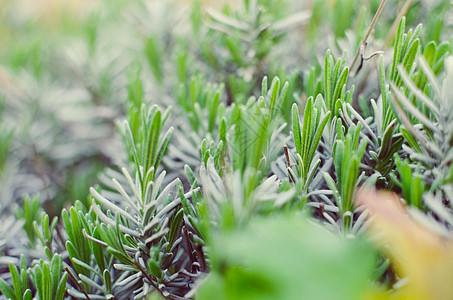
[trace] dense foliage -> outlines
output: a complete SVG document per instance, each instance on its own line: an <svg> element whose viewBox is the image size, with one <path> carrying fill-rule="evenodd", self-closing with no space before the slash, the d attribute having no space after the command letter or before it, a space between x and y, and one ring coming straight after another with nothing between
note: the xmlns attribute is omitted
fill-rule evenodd
<svg viewBox="0 0 453 300"><path fill-rule="evenodd" d="M453 31L453 2L442 0L377 0L287 1L270 0L212 1L47 1L1 1L0 6L0 274L0 297L8 299L341 299L452 299L453 270Z"/></svg>

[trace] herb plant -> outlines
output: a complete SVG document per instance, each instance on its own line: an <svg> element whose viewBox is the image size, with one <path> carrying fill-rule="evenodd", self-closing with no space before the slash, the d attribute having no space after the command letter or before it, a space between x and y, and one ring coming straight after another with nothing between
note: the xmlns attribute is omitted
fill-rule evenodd
<svg viewBox="0 0 453 300"><path fill-rule="evenodd" d="M49 12L36 8L28 10L13 1L0 2L0 33L0 137L0 299L451 299L453 292L448 283L453 277L451 258L453 218L453 107L452 4L448 1L347 0L315 1L240 0L216 3L209 1L96 1L49 1Z"/></svg>

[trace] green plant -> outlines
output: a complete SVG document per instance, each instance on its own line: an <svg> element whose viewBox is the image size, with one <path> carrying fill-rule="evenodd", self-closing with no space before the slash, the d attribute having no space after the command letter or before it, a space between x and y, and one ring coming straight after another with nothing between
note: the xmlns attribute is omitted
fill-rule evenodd
<svg viewBox="0 0 453 300"><path fill-rule="evenodd" d="M36 288L37 292L37 298L41 300L47 299L51 299L60 300L64 299L66 291L66 283L68 276L67 272L63 273L62 272L63 265L62 261L62 257L57 254L52 257L50 264L45 262L41 260L39 264L35 265L30 271L32 278L33 283Z"/></svg>
<svg viewBox="0 0 453 300"><path fill-rule="evenodd" d="M32 295L31 290L27 287L29 287L28 281L29 281L26 268L25 258L23 255L21 258L21 267L19 272L16 267L11 263L9 265L9 269L13 282L12 288L4 279L0 278L0 290L5 296L15 300L18 299L22 300L23 299L32 299Z"/></svg>
<svg viewBox="0 0 453 300"><path fill-rule="evenodd" d="M346 0L312 1L240 0L209 9L206 1L100 1L83 9L76 5L68 11L56 0L48 11L26 10L8 0L0 4L0 120L0 298L25 299L320 299L410 299L423 295L452 297L450 290L432 283L451 281L448 263L453 224L453 131L451 30L449 1ZM412 243L430 251L429 261L410 248ZM380 233L391 238L388 246L377 242ZM399 194L390 198L380 189ZM413 227L414 219L424 225ZM363 186L368 192L356 194ZM377 223L367 216L377 215Z"/></svg>
<svg viewBox="0 0 453 300"><path fill-rule="evenodd" d="M44 300L45 299L63 300L66 292L66 282L68 277L68 273L62 273L62 257L59 255L55 255L51 260L50 264L42 260L33 267L27 270L26 265L25 257L21 256L21 262L19 271L11 262L9 268L11 275L13 284L12 288L4 279L0 278L0 290L8 299L21 300L32 299L32 289L30 285L32 282L33 286L33 290L36 290L36 294L34 299Z"/></svg>
<svg viewBox="0 0 453 300"><path fill-rule="evenodd" d="M317 150L325 128L329 121L331 112L330 111L322 116L323 109L322 108L322 97L316 98L315 103L313 103L313 97L309 97L305 107L303 125L300 129L299 113L297 104L293 104L292 110L293 124L293 135L297 156L298 172L295 174L291 168L288 168L288 172L292 181L296 182L300 179L303 187L302 191L307 193L308 189L317 169L321 162L319 155L315 161L315 155Z"/></svg>
<svg viewBox="0 0 453 300"><path fill-rule="evenodd" d="M353 224L353 211L354 213L353 200L354 194L357 187L360 183L365 173L359 174L359 165L366 150L367 142L363 140L359 143L359 135L361 128L360 124L357 126L350 126L345 137L340 127L338 133L340 137L336 142L334 146L334 154L336 181L327 173L323 173L327 184L332 191L339 210L339 214L341 219L341 226L346 233L348 233Z"/></svg>
<svg viewBox="0 0 453 300"><path fill-rule="evenodd" d="M259 82L260 78L266 74L266 61L272 50L289 30L307 21L309 16L308 12L303 11L282 17L279 15L284 14L285 5L271 5L273 1L244 1L242 11L235 13L228 11L223 13L210 9L206 10L212 19L208 24L214 31L212 37L208 36L209 40L220 38L221 44L228 51L226 56L212 55L216 49L208 44L202 50L204 55L211 59L207 61L220 72L225 69L224 81L229 95L228 103L239 99L246 99Z"/></svg>
<svg viewBox="0 0 453 300"><path fill-rule="evenodd" d="M39 197L36 196L32 198L26 196L23 201L23 208L19 206L17 213L17 218L24 220L24 228L27 234L29 240L32 246L36 241L36 234L34 226L34 222L41 222L42 210Z"/></svg>

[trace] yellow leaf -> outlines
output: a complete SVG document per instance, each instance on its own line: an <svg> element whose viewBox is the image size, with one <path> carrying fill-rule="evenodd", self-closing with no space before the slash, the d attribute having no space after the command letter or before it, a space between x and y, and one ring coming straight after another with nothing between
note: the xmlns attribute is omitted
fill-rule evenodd
<svg viewBox="0 0 453 300"><path fill-rule="evenodd" d="M357 199L364 209L368 209L371 215L369 220L371 232L378 241L380 247L391 259L399 276L408 278L408 282L394 295L388 299L420 300L435 299L453 299L453 240L443 238L415 221L408 213L404 206L396 195L388 192L374 192L363 190L358 193ZM387 299L385 298L374 298L369 299Z"/></svg>

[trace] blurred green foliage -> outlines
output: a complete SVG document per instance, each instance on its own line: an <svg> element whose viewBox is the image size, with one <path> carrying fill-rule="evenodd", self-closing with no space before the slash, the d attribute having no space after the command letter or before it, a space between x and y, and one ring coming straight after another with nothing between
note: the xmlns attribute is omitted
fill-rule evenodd
<svg viewBox="0 0 453 300"><path fill-rule="evenodd" d="M373 271L375 262L375 250L364 241L356 239L352 240L344 239L335 235L316 224L309 223L303 216L278 215L267 218L253 218L245 228L228 232L220 232L213 237L212 246L209 251L212 262L212 270L199 289L196 299L299 299L303 297L309 299L363 299L369 283L369 279Z"/></svg>

